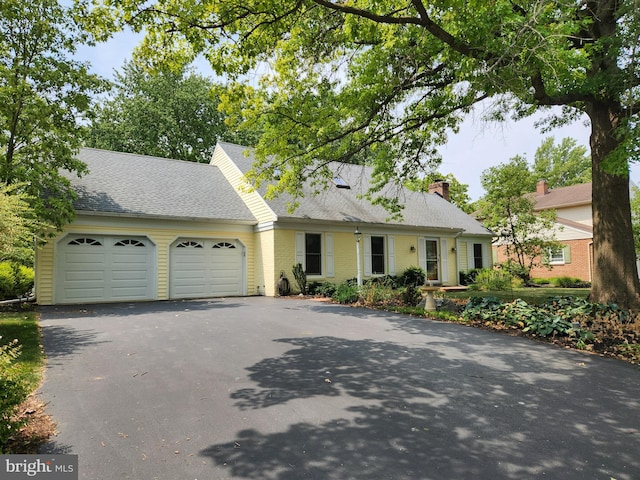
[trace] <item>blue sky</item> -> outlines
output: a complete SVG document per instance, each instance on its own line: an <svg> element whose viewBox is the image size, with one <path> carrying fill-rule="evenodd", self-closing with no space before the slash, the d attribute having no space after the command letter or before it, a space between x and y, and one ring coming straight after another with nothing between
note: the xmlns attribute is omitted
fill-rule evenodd
<svg viewBox="0 0 640 480"><path fill-rule="evenodd" d="M447 145L440 149L443 161L439 171L444 174L452 173L460 182L469 185L469 193L473 201L477 199L484 193L479 180L483 170L507 161L515 155L522 155L532 162L536 150L545 138L553 136L557 143L564 137L573 137L579 144L588 146L589 138L589 127L579 121L544 134L535 128L534 123L539 117L533 117L516 122L487 123L481 120L482 112L477 111L468 116L462 125L458 134L450 134ZM119 70L126 59L129 59L132 51L140 37L128 32L122 32L108 42L94 47L79 47L77 58L91 63L93 73L112 79L114 70ZM194 65L203 75L214 76L206 61L202 60ZM633 165L631 171L631 178L636 184L640 183L640 165Z"/></svg>

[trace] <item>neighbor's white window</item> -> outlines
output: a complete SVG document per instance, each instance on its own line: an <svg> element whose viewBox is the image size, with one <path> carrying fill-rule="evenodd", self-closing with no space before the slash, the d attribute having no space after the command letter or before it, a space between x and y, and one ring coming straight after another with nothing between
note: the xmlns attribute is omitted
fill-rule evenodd
<svg viewBox="0 0 640 480"><path fill-rule="evenodd" d="M549 254L549 263L553 265L565 264L565 250L562 248L559 249L550 249Z"/></svg>

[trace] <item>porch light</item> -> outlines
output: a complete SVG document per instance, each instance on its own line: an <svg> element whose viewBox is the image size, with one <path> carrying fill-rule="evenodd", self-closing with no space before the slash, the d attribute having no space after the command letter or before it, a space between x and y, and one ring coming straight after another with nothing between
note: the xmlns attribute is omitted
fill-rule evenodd
<svg viewBox="0 0 640 480"><path fill-rule="evenodd" d="M360 242L362 234L356 226L354 234L356 241L356 249L357 271L357 283L358 287L362 287L361 261L360 258Z"/></svg>

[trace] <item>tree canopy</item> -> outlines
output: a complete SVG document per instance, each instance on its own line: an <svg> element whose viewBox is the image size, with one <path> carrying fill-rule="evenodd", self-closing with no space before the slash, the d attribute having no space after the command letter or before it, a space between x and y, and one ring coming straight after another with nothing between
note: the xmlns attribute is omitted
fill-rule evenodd
<svg viewBox="0 0 640 480"><path fill-rule="evenodd" d="M481 182L486 194L475 204L479 208L477 218L497 235L496 243L504 249L509 260L505 266L510 272L528 282L531 269L535 266L542 266L548 258L548 252L561 247L560 243L556 241L553 229L556 217L555 211L534 212L535 202L530 193L535 190L535 178L526 159L521 156L515 156L507 162L487 169L482 173Z"/></svg>
<svg viewBox="0 0 640 480"><path fill-rule="evenodd" d="M106 35L126 23L148 33L138 53L146 58L170 64L192 59L196 53L204 53L217 71L241 80L248 72L263 71L261 78L237 84L224 103L248 125L259 121L265 130L255 150L260 163L255 180L273 179L273 168L283 171L277 189L300 195L300 184L312 177L328 183L330 175L325 163L331 160L345 160L367 148L374 171L372 198L389 182L403 183L439 161L438 148L477 102L487 99L493 107L489 116L496 120L525 117L537 111L560 106L559 115L552 112L545 125L551 127L586 114L591 124L590 148L592 161L594 234L594 275L591 294L594 301L614 301L629 306L640 306L640 285L635 266L628 188L628 161L637 159L640 137L637 133L640 74L636 54L640 32L639 10L632 0L523 1L505 0L382 1L276 0L222 0L210 3L191 0L123 0L118 2L78 0L85 20L95 33Z"/></svg>
<svg viewBox="0 0 640 480"><path fill-rule="evenodd" d="M7 0L0 3L0 119L0 185L17 185L17 189L12 189L4 193L25 193L37 216L58 228L74 217L72 202L73 196L68 180L59 173L61 169L82 174L87 168L73 157L82 143L83 124L89 117L92 95L101 90L102 82L95 76L88 73L87 66L71 59L76 43L84 41L73 19L71 11L60 6L56 0L35 0L31 1Z"/></svg>
<svg viewBox="0 0 640 480"><path fill-rule="evenodd" d="M90 126L86 144L91 147L199 162L209 162L217 141L222 140L252 146L257 140L256 135L238 134L231 131L224 122L225 116L219 109L219 96L225 89L204 77L185 69L151 71L130 60L115 76L115 82L112 94L101 102L95 119Z"/></svg>
<svg viewBox="0 0 640 480"><path fill-rule="evenodd" d="M26 265L33 265L34 255L34 237L43 226L39 223L26 195L15 191L20 185L0 188L0 261L11 261Z"/></svg>
<svg viewBox="0 0 640 480"><path fill-rule="evenodd" d="M536 150L532 172L536 182L544 178L551 189L572 185L591 182L591 160L587 153L587 148L577 144L576 140L571 138L563 138L557 146L553 137L547 137Z"/></svg>

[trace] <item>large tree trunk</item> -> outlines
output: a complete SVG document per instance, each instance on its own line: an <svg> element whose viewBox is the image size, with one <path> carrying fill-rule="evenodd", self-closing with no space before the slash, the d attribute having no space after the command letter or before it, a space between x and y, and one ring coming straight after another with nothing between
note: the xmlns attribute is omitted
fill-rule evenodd
<svg viewBox="0 0 640 480"><path fill-rule="evenodd" d="M619 144L619 139L615 137L619 121L619 116L614 105L603 103L594 103L587 108L592 127L590 141L592 160L592 205L594 248L594 271L590 298L592 302L616 303L628 308L640 308L640 283L636 266L636 257L632 231L628 173L624 175L613 175L604 171L603 162L607 157Z"/></svg>

